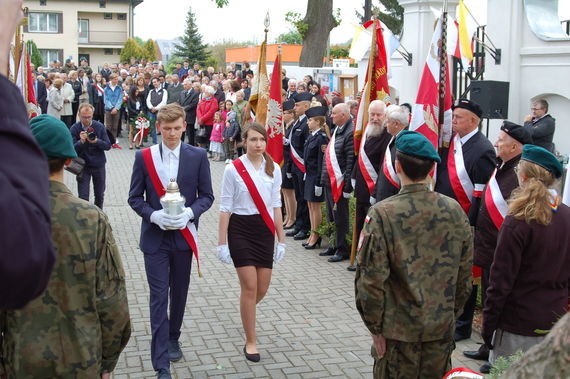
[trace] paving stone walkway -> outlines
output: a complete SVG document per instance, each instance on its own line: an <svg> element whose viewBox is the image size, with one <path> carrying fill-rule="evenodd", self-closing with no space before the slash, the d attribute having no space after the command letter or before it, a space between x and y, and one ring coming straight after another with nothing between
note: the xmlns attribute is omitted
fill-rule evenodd
<svg viewBox="0 0 570 379"><path fill-rule="evenodd" d="M300 242L288 238L286 254L282 262L274 267L271 286L266 297L258 307L257 315L258 347L262 358L260 363L252 363L244 359L242 351L244 340L239 313L239 283L233 266L223 264L216 259L217 229L219 203L217 199L210 210L201 217L199 232L201 264L204 277L200 279L193 269L181 340L184 359L171 365L172 376L179 378L371 378L372 362L370 355L371 340L354 305L354 273L346 271L347 262L329 263L314 250L310 251L303 249ZM151 333L148 304L149 299L142 252L138 248L140 219L127 204L127 200L134 154L121 139L123 150L113 150L107 153L107 185L104 208L110 219L125 267L129 304L133 329L131 338L119 361L113 376L115 379L156 377L150 361L150 347ZM453 367L462 366L477 370L481 363L463 357L460 352L479 347L474 340L459 342L453 356ZM210 162L215 196L219 196L224 162ZM66 173L66 184L76 194L75 178Z"/></svg>

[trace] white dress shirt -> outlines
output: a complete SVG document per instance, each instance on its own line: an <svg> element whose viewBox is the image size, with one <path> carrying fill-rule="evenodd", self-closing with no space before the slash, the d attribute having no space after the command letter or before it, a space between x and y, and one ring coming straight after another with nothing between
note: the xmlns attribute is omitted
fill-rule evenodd
<svg viewBox="0 0 570 379"><path fill-rule="evenodd" d="M220 208L221 212L227 212L242 215L249 215L260 214L248 190L246 185L233 164L227 165L223 176L221 196L221 204ZM282 180L280 167L274 162L273 177L268 176L265 172L266 159L265 158L257 171L246 155L240 157L254 182L262 182L267 192L271 193L270 198L263 198L264 203L268 209L281 207L281 196L280 192ZM273 219L274 214L270 211L270 215ZM260 193L263 197L261 190Z"/></svg>
<svg viewBox="0 0 570 379"><path fill-rule="evenodd" d="M478 132L478 128L477 128L473 130L473 131L462 137L460 137L461 144L463 145L472 137Z"/></svg>
<svg viewBox="0 0 570 379"><path fill-rule="evenodd" d="M162 158L164 166L168 175L169 180L172 179L177 179L177 175L179 166L180 151L181 147L181 142L174 150L170 150L163 142L162 144Z"/></svg>

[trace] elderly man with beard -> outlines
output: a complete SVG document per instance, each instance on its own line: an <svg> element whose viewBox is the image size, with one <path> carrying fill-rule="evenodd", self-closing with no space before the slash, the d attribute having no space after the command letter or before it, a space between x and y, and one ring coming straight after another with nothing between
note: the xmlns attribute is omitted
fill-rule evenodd
<svg viewBox="0 0 570 379"><path fill-rule="evenodd" d="M400 180L396 174L395 167L396 150L395 141L398 135L404 130L408 128L409 122L409 112L405 106L391 105L386 109L386 117L385 126L390 138L387 150L385 148L383 159L381 159L381 166L379 169L378 179L376 185L374 198L370 201L379 202L398 193L400 189Z"/></svg>
<svg viewBox="0 0 570 379"><path fill-rule="evenodd" d="M372 203L374 202L376 182L378 178L378 172L382 158L390 140L390 136L384 127L386 104L380 100L375 100L370 103L368 110L368 123L360 147L357 162L354 166L352 178L356 202L354 232L354 236L359 236L363 226L364 220ZM355 271L354 256L351 254L351 264L347 269L350 271Z"/></svg>

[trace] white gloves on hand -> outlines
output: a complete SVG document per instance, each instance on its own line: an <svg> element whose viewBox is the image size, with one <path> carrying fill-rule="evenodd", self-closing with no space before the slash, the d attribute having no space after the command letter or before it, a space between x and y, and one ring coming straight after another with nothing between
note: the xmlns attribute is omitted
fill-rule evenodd
<svg viewBox="0 0 570 379"><path fill-rule="evenodd" d="M370 195L370 200L369 200L371 205L373 205L377 202L375 197L371 196Z"/></svg>
<svg viewBox="0 0 570 379"><path fill-rule="evenodd" d="M284 146L288 146L290 143L289 139L285 137L283 137L283 142Z"/></svg>
<svg viewBox="0 0 570 379"><path fill-rule="evenodd" d="M352 194L350 193L343 192L343 197L346 199L350 199L352 196Z"/></svg>
<svg viewBox="0 0 570 379"><path fill-rule="evenodd" d="M323 189L322 187L315 187L315 196L317 196L317 197L322 195Z"/></svg>
<svg viewBox="0 0 570 379"><path fill-rule="evenodd" d="M292 179L292 173L288 172L287 171L286 176L288 179Z"/></svg>
<svg viewBox="0 0 570 379"><path fill-rule="evenodd" d="M169 217L172 223L172 225L168 225L178 229L182 229L186 227L189 221L193 219L194 217L193 210L189 207L184 208L184 212L179 215L175 216L166 216Z"/></svg>
<svg viewBox="0 0 570 379"><path fill-rule="evenodd" d="M275 263L279 263L282 259L285 253L285 249L286 245L283 243L277 243L274 254L274 261Z"/></svg>
<svg viewBox="0 0 570 379"><path fill-rule="evenodd" d="M352 178L349 180L351 180L351 184L352 188L355 188L356 184L356 179Z"/></svg>
<svg viewBox="0 0 570 379"><path fill-rule="evenodd" d="M228 245L221 245L217 246L217 251L218 259L223 263L227 264L231 264L233 262L232 261Z"/></svg>
<svg viewBox="0 0 570 379"><path fill-rule="evenodd" d="M151 214L150 219L151 223L153 223L159 226L161 230L166 230L166 227L172 227L172 221L170 217L164 212L164 208L159 210L155 211Z"/></svg>

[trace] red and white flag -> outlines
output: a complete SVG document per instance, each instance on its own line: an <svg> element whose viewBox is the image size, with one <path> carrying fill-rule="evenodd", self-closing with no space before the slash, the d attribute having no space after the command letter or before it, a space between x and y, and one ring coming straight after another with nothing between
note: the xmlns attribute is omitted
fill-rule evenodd
<svg viewBox="0 0 570 379"><path fill-rule="evenodd" d="M446 58L445 79L444 118L443 125L439 125L439 112L440 56L442 29L442 18L440 17L436 26L424 68L416 100L416 104L413 109L410 130L418 131L429 139L437 150L441 146L449 144L451 137L452 100L451 97L449 69Z"/></svg>
<svg viewBox="0 0 570 379"><path fill-rule="evenodd" d="M274 161L280 165L283 161L283 140L284 134L282 114L283 115L281 88L281 67L279 54L277 56L273 68L270 85L269 98L267 105L268 108L267 113L266 125L265 125L268 136L267 147L267 151Z"/></svg>

